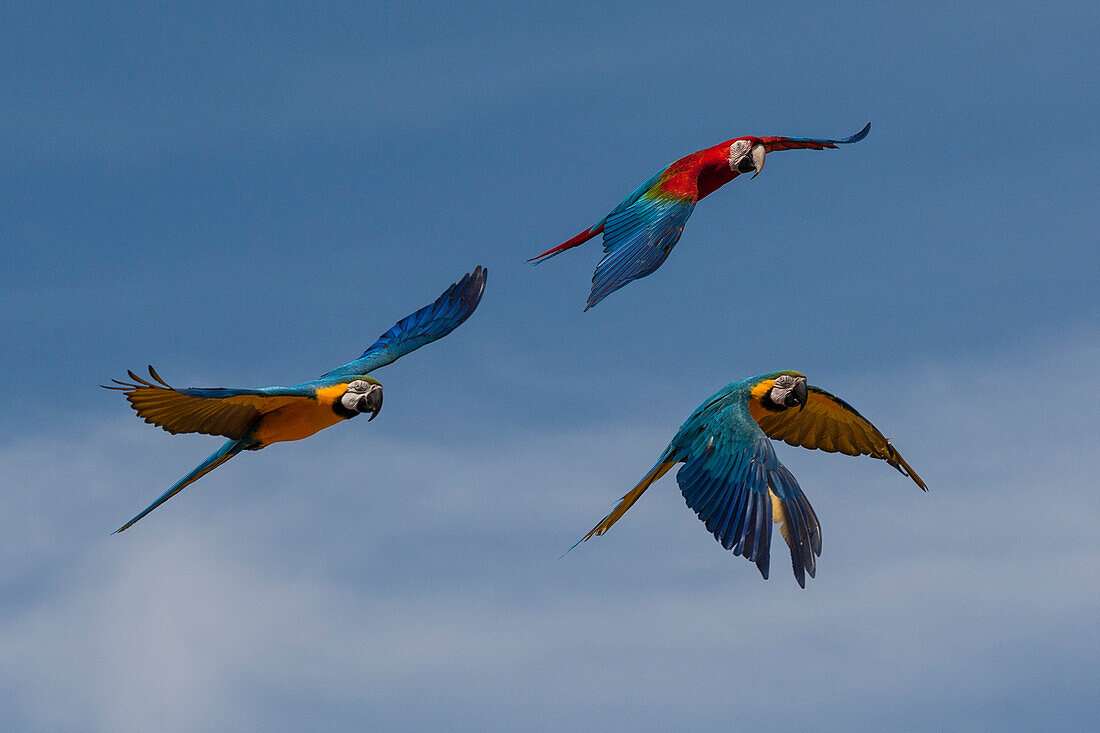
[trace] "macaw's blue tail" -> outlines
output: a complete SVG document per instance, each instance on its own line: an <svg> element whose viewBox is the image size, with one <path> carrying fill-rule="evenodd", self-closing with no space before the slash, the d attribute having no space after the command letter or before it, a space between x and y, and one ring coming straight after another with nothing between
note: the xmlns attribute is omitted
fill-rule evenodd
<svg viewBox="0 0 1100 733"><path fill-rule="evenodd" d="M249 444L242 440L229 440L223 446L175 484L155 501L117 530L113 534L122 532L143 518L183 489L227 461L238 453L248 448Z"/></svg>
<svg viewBox="0 0 1100 733"><path fill-rule="evenodd" d="M668 459L667 455L663 455L661 459L642 480L632 490L622 497L610 513L598 524L564 553L562 557L583 542L594 536L602 535L610 529L640 497L650 486L664 475L676 464L675 460Z"/></svg>

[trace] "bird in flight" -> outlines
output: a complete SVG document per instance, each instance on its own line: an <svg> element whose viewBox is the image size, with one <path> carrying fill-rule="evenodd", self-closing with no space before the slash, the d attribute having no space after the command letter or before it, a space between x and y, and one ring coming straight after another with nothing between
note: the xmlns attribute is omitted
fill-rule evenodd
<svg viewBox="0 0 1100 733"><path fill-rule="evenodd" d="M368 374L427 344L444 337L465 321L478 306L486 283L487 270L479 266L452 285L435 302L402 319L370 346L359 358L334 369L319 378L288 387L269 387L257 389L199 388L173 389L149 365L150 381L128 371L131 382L118 381L104 387L122 391L137 414L146 421L172 433L201 433L229 438L225 444L148 506L116 531L123 532L193 482L245 450L258 450L277 442L299 440L338 423L364 413L370 414L368 422L378 415L383 403L382 385Z"/></svg>
<svg viewBox="0 0 1100 733"><path fill-rule="evenodd" d="M595 270L586 311L608 295L632 281L649 275L663 263L677 242L697 202L743 173L760 174L767 153L784 150L834 148L838 145L859 142L869 133L869 122L860 132L842 140L778 137L741 137L695 152L668 165L644 182L595 225L560 245L528 260L538 263L586 242L603 232L604 255Z"/></svg>
<svg viewBox="0 0 1100 733"><path fill-rule="evenodd" d="M817 387L807 385L805 375L792 371L781 371L733 382L710 397L692 413L647 475L577 544L607 532L638 499L644 491L678 463L684 463L675 476L686 502L723 547L755 563L764 578L768 578L772 523L776 523L789 548L794 574L799 585L805 588L805 575L815 576L816 560L821 553L821 534L819 520L792 473L777 460L771 439L799 446L852 455L868 455L885 461L926 491L928 487L877 428L846 402Z"/></svg>

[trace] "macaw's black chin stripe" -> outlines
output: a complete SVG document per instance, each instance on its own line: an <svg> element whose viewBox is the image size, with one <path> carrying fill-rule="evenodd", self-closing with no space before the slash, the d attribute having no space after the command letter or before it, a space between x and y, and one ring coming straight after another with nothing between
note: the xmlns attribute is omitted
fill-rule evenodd
<svg viewBox="0 0 1100 733"><path fill-rule="evenodd" d="M775 402L771 397L771 389L760 398L760 405L765 409L772 412L780 412L788 409L786 406Z"/></svg>
<svg viewBox="0 0 1100 733"><path fill-rule="evenodd" d="M335 413L342 418L349 419L361 414L358 411L349 409L345 407L340 399L338 399L333 402L332 408Z"/></svg>

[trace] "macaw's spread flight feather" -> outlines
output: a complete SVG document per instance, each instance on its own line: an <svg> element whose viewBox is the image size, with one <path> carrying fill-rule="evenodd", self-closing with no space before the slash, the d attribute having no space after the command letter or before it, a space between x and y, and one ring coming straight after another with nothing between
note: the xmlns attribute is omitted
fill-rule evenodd
<svg viewBox="0 0 1100 733"><path fill-rule="evenodd" d="M479 266L450 287L433 303L422 308L398 322L385 333L356 360L328 372L321 378L365 374L391 363L402 356L445 336L462 324L474 312L480 301L486 284L487 270Z"/></svg>
<svg viewBox="0 0 1100 733"><path fill-rule="evenodd" d="M594 271L592 288L585 311L611 293L633 280L644 277L657 269L665 260L680 237L686 222L694 207L694 201L687 199L668 199L647 197L634 206L610 216L604 226L604 256Z"/></svg>
<svg viewBox="0 0 1100 733"><path fill-rule="evenodd" d="M122 391L140 418L171 433L199 433L224 436L230 440L143 511L116 531L123 531L190 484L243 450L257 450L277 442L298 440L362 413L370 414L370 421L380 412L383 402L382 384L366 374L450 333L468 318L478 306L485 287L488 271L479 266L445 291L435 302L400 320L359 358L331 371L319 379L292 386L255 389L199 388L174 389L149 365L149 380L129 371L130 382L115 380L108 388Z"/></svg>
<svg viewBox="0 0 1100 733"><path fill-rule="evenodd" d="M808 138L770 137L759 138L760 142L764 145L767 152L796 149L810 149L819 150L827 148L834 148L840 144L848 144L858 142L864 139L869 132L871 126L869 122L862 130L847 138L836 140Z"/></svg>
<svg viewBox="0 0 1100 733"><path fill-rule="evenodd" d="M875 427L848 404L818 387L809 387L803 374L788 371L771 373L735 382L714 394L690 415L649 473L581 541L603 534L635 503L644 491L677 463L683 464L675 476L686 502L723 547L754 562L765 579L769 574L772 524L776 524L790 551L793 572L800 586L805 587L805 576L815 577L816 559L821 553L821 530L818 518L792 473L777 460L771 439L783 440L794 445L856 455L867 455L884 460L926 490L926 485Z"/></svg>
<svg viewBox="0 0 1100 733"><path fill-rule="evenodd" d="M130 383L114 380L115 384L104 388L123 391L134 410L146 421L174 434L191 433L217 435L236 440L245 437L250 429L263 414L300 400L310 400L310 393L292 388L276 388L268 391L257 389L194 388L174 389L164 382L150 364L148 368L154 384L129 371Z"/></svg>
<svg viewBox="0 0 1100 733"><path fill-rule="evenodd" d="M767 436L795 446L854 455L866 455L883 460L914 481L921 489L928 490L925 484L877 428L846 402L817 387L809 386L805 406L797 412L790 410L771 412L762 411L754 416Z"/></svg>
<svg viewBox="0 0 1100 733"><path fill-rule="evenodd" d="M859 142L870 130L869 122L861 131L845 139L829 139L774 137L744 137L730 140L681 158L656 173L624 199L599 222L565 242L529 260L537 263L580 245L602 233L604 241L604 257L596 267L585 311L627 283L650 274L660 267L677 242L697 202L743 173L752 172L754 178L762 170L767 153L781 150L834 148L838 145Z"/></svg>

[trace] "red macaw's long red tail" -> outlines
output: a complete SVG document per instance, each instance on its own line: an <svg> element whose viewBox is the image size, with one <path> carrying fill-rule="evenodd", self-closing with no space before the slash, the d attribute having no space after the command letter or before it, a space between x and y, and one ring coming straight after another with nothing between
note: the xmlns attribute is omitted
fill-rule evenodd
<svg viewBox="0 0 1100 733"><path fill-rule="evenodd" d="M581 245L602 232L604 227L602 222L596 226L588 230L582 232L565 242L551 249L528 260L528 262L534 262L539 263L571 248Z"/></svg>

